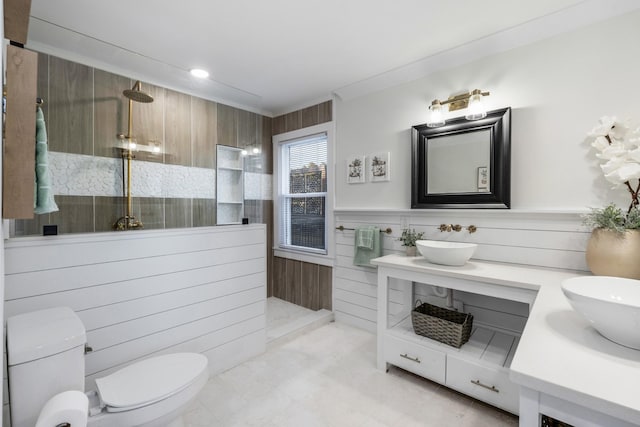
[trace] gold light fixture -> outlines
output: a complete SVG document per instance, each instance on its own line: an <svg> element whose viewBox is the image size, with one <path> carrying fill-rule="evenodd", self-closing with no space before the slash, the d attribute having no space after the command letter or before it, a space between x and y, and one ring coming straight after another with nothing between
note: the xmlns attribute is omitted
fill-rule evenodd
<svg viewBox="0 0 640 427"><path fill-rule="evenodd" d="M437 127L445 125L444 114L444 108L448 106L448 111L454 111L467 108L468 110L464 117L468 120L478 120L486 117L487 113L482 100L484 96L489 96L490 92L484 92L478 88L468 93L453 96L449 97L446 101L434 100L429 108L430 112L427 122L427 127Z"/></svg>

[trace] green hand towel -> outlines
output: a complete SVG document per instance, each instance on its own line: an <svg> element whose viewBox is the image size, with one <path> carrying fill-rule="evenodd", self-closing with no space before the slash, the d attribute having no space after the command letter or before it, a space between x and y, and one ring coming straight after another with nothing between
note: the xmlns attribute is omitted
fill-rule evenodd
<svg viewBox="0 0 640 427"><path fill-rule="evenodd" d="M353 264L357 266L371 267L376 268L377 266L371 264L370 260L382 256L382 236L378 227L372 227L373 235L372 239L373 243L373 247L370 249L363 247L359 247L356 240L354 247L354 257ZM358 228L356 229L356 237L357 235Z"/></svg>
<svg viewBox="0 0 640 427"><path fill-rule="evenodd" d="M356 228L355 232L356 240L356 246L360 248L373 249L375 231L373 225L368 227L360 227Z"/></svg>
<svg viewBox="0 0 640 427"><path fill-rule="evenodd" d="M38 106L36 114L36 143L35 174L34 209L34 213L38 214L42 214L59 211L58 207L54 199L53 195L50 171L48 165L47 133L42 109Z"/></svg>

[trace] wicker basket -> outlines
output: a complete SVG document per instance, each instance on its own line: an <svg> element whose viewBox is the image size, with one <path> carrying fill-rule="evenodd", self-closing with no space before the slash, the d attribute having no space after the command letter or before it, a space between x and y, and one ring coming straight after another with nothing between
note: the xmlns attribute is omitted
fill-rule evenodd
<svg viewBox="0 0 640 427"><path fill-rule="evenodd" d="M412 311L412 322L415 333L458 348L468 341L471 334L473 319L472 314L458 312L426 303L422 303L419 299L415 307Z"/></svg>

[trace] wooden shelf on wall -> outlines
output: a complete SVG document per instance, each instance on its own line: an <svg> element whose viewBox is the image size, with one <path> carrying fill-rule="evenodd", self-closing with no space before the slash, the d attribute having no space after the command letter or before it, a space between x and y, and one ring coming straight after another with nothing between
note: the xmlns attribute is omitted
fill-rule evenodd
<svg viewBox="0 0 640 427"><path fill-rule="evenodd" d="M5 136L3 158L3 218L33 218L34 211L35 151L35 137L37 82L37 53L12 45L7 45Z"/></svg>

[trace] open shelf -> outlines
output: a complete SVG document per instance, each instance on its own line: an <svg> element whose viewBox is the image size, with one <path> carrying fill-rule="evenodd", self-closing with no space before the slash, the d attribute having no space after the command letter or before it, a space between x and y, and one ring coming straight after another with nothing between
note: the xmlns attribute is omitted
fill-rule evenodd
<svg viewBox="0 0 640 427"><path fill-rule="evenodd" d="M414 342L419 345L426 346L448 353L454 353L459 357L488 365L508 368L514 355L520 338L518 335L506 333L487 325L479 324L474 323L471 335L469 341L461 346L459 349L429 338L414 333L410 316L409 316L392 328L387 329L387 333L396 337Z"/></svg>
<svg viewBox="0 0 640 427"><path fill-rule="evenodd" d="M217 187L216 191L217 209L217 224L241 224L244 213L244 179L243 162L244 158L241 153L242 149L221 145L217 145L217 174L216 183Z"/></svg>

